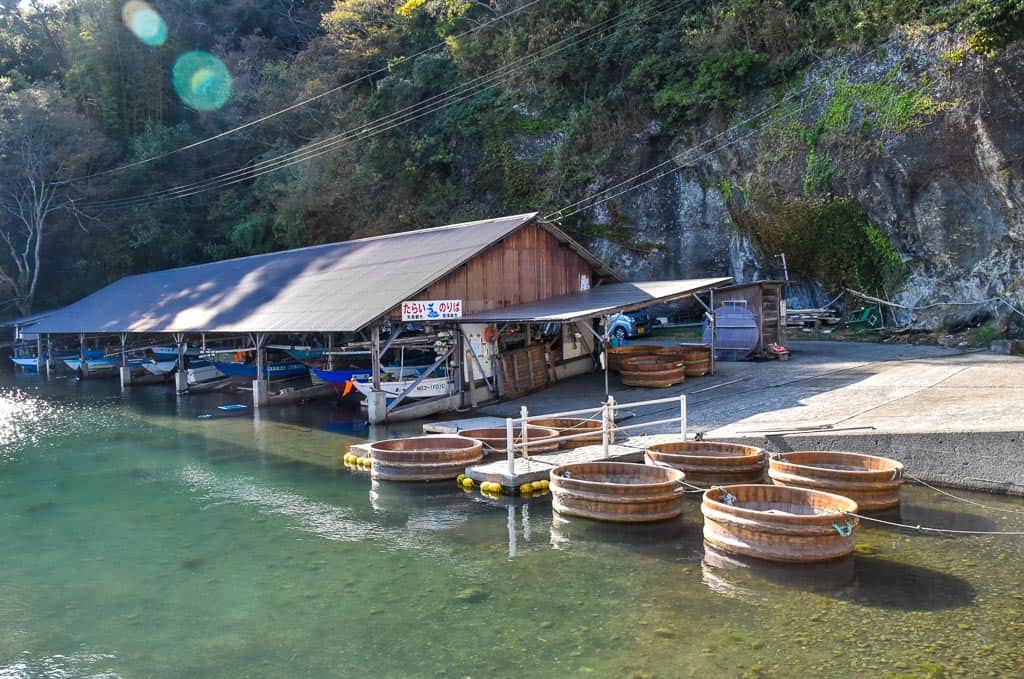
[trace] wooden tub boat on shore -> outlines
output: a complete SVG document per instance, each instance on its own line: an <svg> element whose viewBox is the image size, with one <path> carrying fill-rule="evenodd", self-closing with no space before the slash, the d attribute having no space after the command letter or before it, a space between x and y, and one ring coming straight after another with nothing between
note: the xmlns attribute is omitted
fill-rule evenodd
<svg viewBox="0 0 1024 679"><path fill-rule="evenodd" d="M483 446L479 441L461 436L423 436L379 441L370 445L369 449L372 462L371 479L378 480L413 482L454 479L469 466L480 463L483 458Z"/></svg>
<svg viewBox="0 0 1024 679"><path fill-rule="evenodd" d="M609 348L607 353L609 370L615 372L621 371L623 361L628 358L653 355L654 352L660 348L656 345L646 345L639 344L635 345L627 345Z"/></svg>
<svg viewBox="0 0 1024 679"><path fill-rule="evenodd" d="M620 372L620 377L622 384L628 386L662 388L668 387L683 383L685 379L685 365L681 359L671 357L667 358L651 355L624 359Z"/></svg>
<svg viewBox="0 0 1024 679"><path fill-rule="evenodd" d="M563 448L570 449L591 445L600 445L602 441L602 422L598 420L592 420L580 418L542 418L530 420L531 425L545 427L557 430L560 437L569 436L577 437L560 442Z"/></svg>
<svg viewBox="0 0 1024 679"><path fill-rule="evenodd" d="M683 358L685 369L685 373L687 377L700 377L708 374L711 369L711 352L710 347L704 346L688 346L684 345L680 347L683 352Z"/></svg>
<svg viewBox="0 0 1024 679"><path fill-rule="evenodd" d="M686 483L705 488L720 485L759 483L764 479L765 462L763 450L757 447L735 444L704 441L680 441L664 442L650 445L645 452L644 458L646 464L673 468L683 472Z"/></svg>
<svg viewBox="0 0 1024 679"><path fill-rule="evenodd" d="M769 461L769 476L774 483L779 485L823 491L847 497L855 501L864 513L885 511L899 506L904 467L902 463L888 458L856 453L820 451L798 451L773 455Z"/></svg>
<svg viewBox="0 0 1024 679"><path fill-rule="evenodd" d="M668 468L621 462L586 462L566 464L555 468L550 472L549 480L553 509L561 514L611 522L655 522L677 517L683 513L684 492L682 472Z"/></svg>
<svg viewBox="0 0 1024 679"><path fill-rule="evenodd" d="M857 503L845 497L825 492L780 486L753 484L714 487L704 493L701 510L704 516L703 534L706 545L728 554L782 562L810 563L828 561L853 554L853 532L858 523L858 519L843 512L857 513Z"/></svg>
<svg viewBox="0 0 1024 679"><path fill-rule="evenodd" d="M490 455L505 454L507 450L507 433L505 428L496 427L492 428L479 428L467 429L459 431L460 436L471 438L481 442L484 448L484 455ZM527 454L534 454L546 453L555 451L560 447L560 442L550 440L559 437L559 433L557 429L530 424L527 429ZM517 446L523 442L522 426L514 427L514 442Z"/></svg>

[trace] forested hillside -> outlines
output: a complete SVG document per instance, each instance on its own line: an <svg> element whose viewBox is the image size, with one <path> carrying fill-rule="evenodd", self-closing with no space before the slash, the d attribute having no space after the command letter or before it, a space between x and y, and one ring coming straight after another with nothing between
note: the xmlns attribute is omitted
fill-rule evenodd
<svg viewBox="0 0 1024 679"><path fill-rule="evenodd" d="M1018 38L1024 35L1024 0L718 0L323 0L166 0L152 3L73 0L56 4L2 0L0 10L0 221L0 318L64 304L126 274L292 247L532 210L551 216L633 276L777 274L775 254L786 252L792 274L807 281L810 298L849 286L915 304L945 299L1017 298L1012 281L1024 271L1021 167L1024 152L1023 68ZM950 319L945 311L916 319L937 325Z"/></svg>

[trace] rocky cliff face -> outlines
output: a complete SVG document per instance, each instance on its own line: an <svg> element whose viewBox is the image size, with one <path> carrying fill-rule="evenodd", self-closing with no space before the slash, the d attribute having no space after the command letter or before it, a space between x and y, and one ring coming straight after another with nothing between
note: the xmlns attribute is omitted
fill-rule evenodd
<svg viewBox="0 0 1024 679"><path fill-rule="evenodd" d="M782 274L776 253L763 251L756 234L736 224L739 213L762 210L756 196L769 196L774 200L822 200L831 195L854 198L864 209L871 224L887 236L907 269L898 289L886 291L895 302L920 309L902 312L904 322L931 329L983 314L1011 318L1014 312L999 297L1024 310L1024 283L1013 285L1024 272L1024 77L1024 47L1013 44L993 58L966 52L954 34L920 37L896 36L880 50L821 63L805 78L805 90L757 121L762 131L745 138L749 126L722 139L730 145L694 162L685 152L691 141L676 140L668 154L683 154L678 171L592 211L588 218L598 224L619 220L631 228L633 248L595 239L592 247L631 276L649 278L729 275L741 281ZM829 293L809 280L808 294L794 304L821 304ZM650 149L651 140L640 135L633 157L659 157ZM764 109L773 102L751 102L747 116ZM718 132L709 125L697 138L704 139ZM977 304L934 305L947 302L981 302Z"/></svg>

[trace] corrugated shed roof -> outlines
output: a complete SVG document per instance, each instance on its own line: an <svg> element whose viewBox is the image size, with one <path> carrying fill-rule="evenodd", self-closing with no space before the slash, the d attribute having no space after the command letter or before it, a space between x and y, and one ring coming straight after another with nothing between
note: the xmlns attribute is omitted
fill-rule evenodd
<svg viewBox="0 0 1024 679"><path fill-rule="evenodd" d="M420 291L478 253L534 219L537 213L532 213L284 251L126 277L69 306L45 316L30 330L40 333L118 332L141 333L206 332L354 332Z"/></svg>
<svg viewBox="0 0 1024 679"><path fill-rule="evenodd" d="M687 296L728 282L730 277L700 279L618 283L602 285L580 292L531 303L481 312L462 320L472 322L562 322L586 318L591 318L618 311L627 311L643 307L653 303L669 301Z"/></svg>

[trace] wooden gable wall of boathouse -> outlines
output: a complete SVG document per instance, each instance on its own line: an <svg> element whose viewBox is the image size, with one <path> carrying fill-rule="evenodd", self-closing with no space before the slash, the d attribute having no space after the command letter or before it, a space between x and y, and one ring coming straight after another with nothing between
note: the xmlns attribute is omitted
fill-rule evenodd
<svg viewBox="0 0 1024 679"><path fill-rule="evenodd" d="M595 285L600 274L591 263L541 225L534 222L527 225L486 249L431 285L414 298L424 300L458 299L463 301L463 314L467 315L488 310L537 301L580 291L583 277L587 286ZM400 308L391 312L392 319L400 316Z"/></svg>

